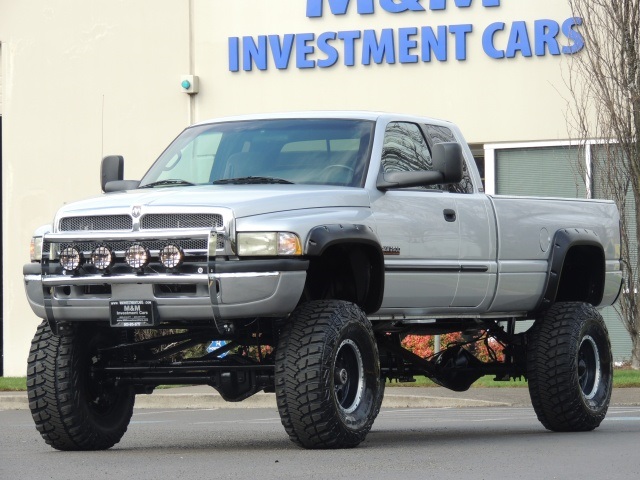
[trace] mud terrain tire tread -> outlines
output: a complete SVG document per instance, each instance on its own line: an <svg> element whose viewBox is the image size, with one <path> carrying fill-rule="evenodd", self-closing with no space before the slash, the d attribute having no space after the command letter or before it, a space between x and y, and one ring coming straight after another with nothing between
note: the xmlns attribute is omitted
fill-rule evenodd
<svg viewBox="0 0 640 480"><path fill-rule="evenodd" d="M528 335L527 362L527 371L530 395L533 406L539 420L547 430L566 432L589 431L598 427L606 415L611 396L613 377L611 348L606 326L599 312L591 304L570 302L554 304L534 325ZM593 398L587 398L580 384L579 373L579 348L585 336L594 340L598 350L600 378Z"/></svg>
<svg viewBox="0 0 640 480"><path fill-rule="evenodd" d="M28 361L27 386L29 405L36 427L47 444L59 450L102 450L107 449L118 443L126 431L133 411L135 395L130 388L123 388L119 391L116 404L100 418L88 405L88 397L85 382L88 365L81 363L91 361L83 352L89 342L75 330L68 334L57 336L53 334L47 322L43 321L38 327L31 345Z"/></svg>
<svg viewBox="0 0 640 480"><path fill-rule="evenodd" d="M382 397L378 352L370 321L358 306L348 302L331 300L309 302L297 308L281 332L276 355L276 399L283 426L293 442L302 447L320 449L355 447L363 441L370 429L380 408ZM363 355L365 383L366 387L362 401L347 422L336 399L333 380L336 350L345 337L355 340Z"/></svg>

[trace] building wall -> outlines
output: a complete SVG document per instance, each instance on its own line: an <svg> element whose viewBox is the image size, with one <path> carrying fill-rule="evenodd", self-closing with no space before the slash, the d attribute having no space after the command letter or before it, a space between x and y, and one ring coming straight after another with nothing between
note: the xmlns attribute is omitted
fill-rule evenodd
<svg viewBox="0 0 640 480"><path fill-rule="evenodd" d="M52 2L48 0L0 0L0 41L2 48L3 165L2 174L5 375L21 375L25 372L29 343L38 321L29 308L23 292L21 266L28 261L28 242L35 227L50 222L60 204L99 193L98 168L104 154L123 154L126 159L125 177L138 179L167 143L189 123L220 115L303 109L363 109L416 113L457 121L471 143L558 140L567 138L564 68L571 56L546 54L528 57L517 51L513 58L493 59L483 47L483 32L491 23L505 22L505 29L494 36L496 49L506 48L513 22L524 22L535 47L535 21L546 20L562 25L570 16L567 3L555 0L502 0L499 7L485 7L482 0L473 0L469 8L455 7L465 1L446 0L446 10L429 10L429 0L394 2L375 0L375 14L358 14L356 0L351 1L346 15L333 15L326 0L323 17L307 17L305 8L316 0L234 0L230 2L203 0L69 0ZM406 63L385 61L364 66L359 52L353 66L345 66L344 51L333 67L298 68L295 46L288 68L279 68L271 55L264 70L253 64L251 71L235 71L229 52L229 39L249 37L259 44L261 35L270 35L281 43L286 41L285 34L315 34L307 46L313 47L322 33L374 30L380 36L386 28L397 36L403 28L448 28L446 59ZM200 78L200 93L191 97L180 90L181 75L192 73ZM464 61L455 57L463 45L449 30L469 28ZM387 12L380 5L423 5L427 11ZM301 57L301 63L326 61L327 55L317 51ZM560 32L559 47L571 48L577 42ZM419 46L405 50L405 56L421 55ZM523 47L529 43L521 36L510 39ZM350 2L334 0L334 6ZM406 38L420 42L418 35Z"/></svg>
<svg viewBox="0 0 640 480"><path fill-rule="evenodd" d="M178 76L189 69L189 48L188 11L181 2L166 0L140 1L4 1L0 2L0 41L2 45L3 94L3 158L2 173L4 316L4 375L25 375L30 340L39 322L27 304L22 283L22 265L29 261L29 241L34 228L51 222L56 209L64 203L99 193L99 167L102 155L123 154L128 161L124 174L133 178L140 176L173 136L188 124L188 97L179 90Z"/></svg>
<svg viewBox="0 0 640 480"><path fill-rule="evenodd" d="M346 15L333 16L326 6L322 18L306 18L304 0L261 2L253 0L234 0L231 7L228 2L195 2L197 12L194 23L196 72L204 84L197 106L199 118L243 112L306 109L358 109L406 112L450 119L459 124L470 142L516 141L567 138L564 98L568 98L562 73L567 57L563 55L526 58L519 54L513 58L498 60L489 57L483 50L483 31L494 22L505 22L506 30L495 35L496 48L505 48L508 43L508 30L513 22L525 21L534 44L534 21L548 18L562 24L570 15L567 3L555 0L502 0L499 7L483 8L481 0L473 0L470 8L456 8L453 0L448 0L446 11L389 13L376 6L375 15L358 15L355 9L356 1L352 0ZM468 36L466 61L455 60L455 43L450 33L446 61L363 65L357 60L352 68L341 64L343 57L333 67L300 69L292 65L280 71L269 61L266 72L255 68L250 72L228 73L227 38L247 36L295 34L352 31L431 27L471 24L474 30ZM558 40L563 47L571 43L561 33ZM216 24L215 35L206 34Z"/></svg>

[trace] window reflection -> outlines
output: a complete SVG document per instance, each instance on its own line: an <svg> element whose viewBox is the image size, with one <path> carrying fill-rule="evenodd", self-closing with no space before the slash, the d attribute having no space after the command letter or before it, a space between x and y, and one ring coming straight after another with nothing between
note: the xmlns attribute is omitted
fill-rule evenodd
<svg viewBox="0 0 640 480"><path fill-rule="evenodd" d="M448 127L433 125L421 125L428 138L423 135L423 130L416 124L405 122L391 122L387 127L383 146L382 159L382 169L384 173L402 171L430 171L434 169L429 147L444 142L455 142L456 138ZM466 163L463 161L463 178L459 183L447 185L438 185L419 187L424 190L443 190L455 193L473 193L473 186Z"/></svg>

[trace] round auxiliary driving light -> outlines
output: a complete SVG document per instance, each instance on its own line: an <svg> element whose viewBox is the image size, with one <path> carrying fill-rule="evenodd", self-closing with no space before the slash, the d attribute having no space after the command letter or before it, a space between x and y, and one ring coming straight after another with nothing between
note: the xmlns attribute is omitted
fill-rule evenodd
<svg viewBox="0 0 640 480"><path fill-rule="evenodd" d="M82 261L82 254L77 248L73 247L65 247L60 253L60 264L64 270L69 271L74 271L81 265Z"/></svg>
<svg viewBox="0 0 640 480"><path fill-rule="evenodd" d="M125 260L130 267L135 268L141 268L145 266L149 261L149 252L142 245L136 244L128 248L125 253Z"/></svg>
<svg viewBox="0 0 640 480"><path fill-rule="evenodd" d="M182 250L178 246L170 244L164 247L160 252L160 259L163 265L167 268L175 268L179 266L182 262L184 257Z"/></svg>
<svg viewBox="0 0 640 480"><path fill-rule="evenodd" d="M108 247L104 246L97 246L91 254L91 261L97 270L106 270L113 265L114 261L114 257L111 251Z"/></svg>

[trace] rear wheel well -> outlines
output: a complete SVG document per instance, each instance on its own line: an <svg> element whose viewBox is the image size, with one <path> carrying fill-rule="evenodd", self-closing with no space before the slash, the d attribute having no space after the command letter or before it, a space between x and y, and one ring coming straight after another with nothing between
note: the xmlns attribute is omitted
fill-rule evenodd
<svg viewBox="0 0 640 480"><path fill-rule="evenodd" d="M575 301L598 305L602 301L604 286L605 263L604 254L601 248L591 245L578 245L570 248L565 257L563 264L555 302Z"/></svg>
<svg viewBox="0 0 640 480"><path fill-rule="evenodd" d="M356 304L366 313L372 313L378 310L381 304L384 285L384 270L381 252L371 245L354 243L340 243L332 245L323 251L321 255L311 257L304 292L304 300L324 300L331 299L348 301Z"/></svg>

